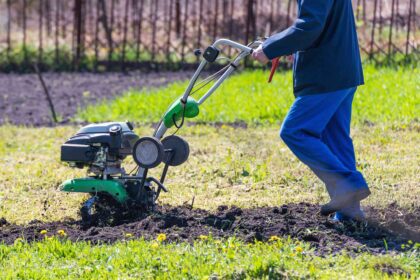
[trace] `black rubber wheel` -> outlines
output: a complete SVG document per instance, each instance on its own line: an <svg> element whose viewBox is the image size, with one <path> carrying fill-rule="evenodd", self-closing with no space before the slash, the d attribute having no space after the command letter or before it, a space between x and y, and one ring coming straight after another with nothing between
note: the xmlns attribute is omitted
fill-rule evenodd
<svg viewBox="0 0 420 280"><path fill-rule="evenodd" d="M165 154L162 161L170 166L176 166L180 165L185 162L188 158L190 152L188 143L182 138L178 136L174 135L172 135L163 139L162 142L165 152Z"/></svg>
<svg viewBox="0 0 420 280"><path fill-rule="evenodd" d="M133 148L133 158L136 163L141 167L146 168L153 168L157 166L162 162L164 155L164 148L161 142L157 138L153 137L143 137L137 140Z"/></svg>

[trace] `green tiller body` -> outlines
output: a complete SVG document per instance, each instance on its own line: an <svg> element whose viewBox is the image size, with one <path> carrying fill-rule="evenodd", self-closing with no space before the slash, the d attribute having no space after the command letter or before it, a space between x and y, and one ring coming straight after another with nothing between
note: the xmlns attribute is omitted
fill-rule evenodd
<svg viewBox="0 0 420 280"><path fill-rule="evenodd" d="M67 192L87 193L91 196L83 205L81 211L82 217L85 222L91 222L94 215L101 209L105 209L109 212L128 211L133 208L137 208L143 211L150 211L154 209L157 199L162 191L167 192L164 182L169 166L177 166L185 162L189 155L189 145L185 140L176 135L164 136L168 129L175 126L179 129L184 122L184 118L195 118L199 113L199 106L237 69L239 62L252 53L254 47L258 46L262 42L256 41L247 46L225 39L219 39L205 50L203 57L186 90L167 110L152 136L139 137L133 130L133 125L129 122L115 122L91 124L82 128L61 146L61 160L68 163L73 167L80 168L87 167L88 173L87 177L67 180L61 186L61 190ZM214 74L198 82L197 81L206 64L215 62L222 46L227 46L240 50L239 54L225 67ZM128 156L132 156L137 166L132 172L126 172L122 165L123 160ZM147 171L164 163L163 171L159 179L149 176ZM216 82L197 100L189 95L199 90L212 81Z"/></svg>

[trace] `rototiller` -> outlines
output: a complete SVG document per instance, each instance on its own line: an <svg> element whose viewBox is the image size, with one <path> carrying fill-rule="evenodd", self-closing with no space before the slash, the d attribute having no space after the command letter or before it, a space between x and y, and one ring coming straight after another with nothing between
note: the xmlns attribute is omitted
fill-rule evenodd
<svg viewBox="0 0 420 280"><path fill-rule="evenodd" d="M121 213L123 208L127 213L136 208L146 212L153 210L161 191L167 192L164 182L169 166L177 166L185 162L189 155L189 145L184 139L174 134L163 138L168 129L175 126L178 130L183 124L185 118L195 118L199 113L199 108L228 77L236 70L240 61L252 53L254 48L262 43L258 40L246 46L226 39L220 39L206 49L203 54L203 58L188 85L183 95L172 104L164 114L153 135L139 138L133 131L133 125L129 122L113 122L88 125L82 128L72 137L61 146L61 160L68 163L73 167L81 168L88 167L88 176L84 178L66 180L61 186L61 190L67 192L78 192L91 194L90 198L84 203L81 209L82 222L91 222L96 215ZM226 46L239 50L239 54L220 70L197 83L199 77L206 65L220 59L221 48ZM122 166L122 161L131 154L137 166L132 172L127 173ZM159 179L147 175L149 170L164 162L163 173ZM204 87L212 81L216 81L197 101L191 95ZM195 54L201 57L201 51L196 50Z"/></svg>

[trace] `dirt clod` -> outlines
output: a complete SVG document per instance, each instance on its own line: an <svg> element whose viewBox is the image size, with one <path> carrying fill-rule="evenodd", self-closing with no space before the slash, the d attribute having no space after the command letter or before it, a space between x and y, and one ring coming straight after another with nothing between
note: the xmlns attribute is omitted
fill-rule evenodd
<svg viewBox="0 0 420 280"><path fill-rule="evenodd" d="M377 264L376 266L375 264L375 269L387 274L391 276L394 275L405 275L407 279L411 277L410 273L407 272L403 269L394 265L390 264Z"/></svg>
<svg viewBox="0 0 420 280"><path fill-rule="evenodd" d="M158 233L165 233L169 242L185 241L190 242L196 239L201 235L211 235L215 238L225 238L234 236L247 242L267 241L273 236L296 238L311 243L316 253L323 254L340 251L344 249L354 253L368 251L374 253L383 253L393 250L406 250L416 242L420 242L420 228L418 224L418 219L412 217L420 217L420 208L409 212L393 205L383 209L366 208L368 221L364 223L344 223L335 222L319 214L319 206L306 203L284 205L280 207L266 207L247 209L235 207L220 206L215 212L210 212L200 209L191 209L186 206L173 207L169 206L160 206L154 214L133 216L123 220L118 220L111 226L83 227L80 221L65 221L46 223L42 223L38 221L28 223L26 226L9 224L0 218L0 224L3 228L0 232L0 242L12 245L15 239L23 236L27 241L35 241L45 238L39 231L44 230L53 235L58 230L64 230L67 234L67 238L73 241L83 240L95 243L110 243L125 239L125 234L130 233L136 237L143 237L147 239L154 239Z"/></svg>
<svg viewBox="0 0 420 280"><path fill-rule="evenodd" d="M4 226L9 224L7 220L6 219L2 217L1 219L0 217L0 227Z"/></svg>

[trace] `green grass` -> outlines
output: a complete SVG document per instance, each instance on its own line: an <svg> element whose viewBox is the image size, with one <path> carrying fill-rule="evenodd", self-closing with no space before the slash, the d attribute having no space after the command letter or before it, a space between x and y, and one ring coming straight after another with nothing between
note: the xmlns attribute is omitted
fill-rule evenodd
<svg viewBox="0 0 420 280"><path fill-rule="evenodd" d="M293 101L291 72L287 71L276 75L272 84L265 83L269 72L260 70L248 71L232 77L202 105L200 115L194 120L207 123L214 122L232 122L241 121L250 124L279 124L284 117ZM366 85L360 87L355 98L353 120L354 124L369 123L385 123L389 125L406 125L418 120L418 113L420 109L420 71L416 68L377 68L367 65L365 71ZM141 123L157 122L173 100L182 94L186 87L187 82L178 82L164 88L140 91L132 90L126 94L111 101L103 101L98 105L92 105L79 111L76 119L92 122L127 119Z"/></svg>
<svg viewBox="0 0 420 280"><path fill-rule="evenodd" d="M206 125L184 127L178 134L189 142L191 151L189 160L181 166L170 168L166 184L170 191L161 196L160 203L167 203L173 205L181 205L195 197L194 207L214 210L220 205L236 205L243 207L271 206L304 201L318 204L328 201L324 185L301 163L295 157L278 137L278 127L262 127L243 129L237 129L227 126L219 128ZM78 129L70 126L53 128L27 128L11 126L0 126L0 196L0 216L12 222L25 223L33 219L50 221L63 219L67 217L76 218L80 203L87 197L82 194L63 194L57 190L60 183L67 179L85 176L85 171L71 168L60 162L60 145ZM396 130L380 126L372 127L362 126L354 128L352 133L357 154L358 168L365 174L373 193L363 204L383 208L395 201L403 208L420 207L420 190L418 182L420 171L420 157L418 131L409 128ZM139 135L150 135L153 129L148 126L135 129ZM127 170L131 170L134 166L131 157L124 161ZM151 176L158 176L160 172L159 168L151 171ZM32 205L31 211L21 205Z"/></svg>
<svg viewBox="0 0 420 280"><path fill-rule="evenodd" d="M191 244L183 243L162 244L156 241L152 242L141 240L119 242L113 245L92 246L84 242L73 243L56 239L48 240L31 245L17 240L13 246L0 245L0 273L2 279L51 279L55 278L76 279L262 279L371 279L390 278L380 269L391 268L398 272L390 276L396 279L404 279L408 277L415 279L419 272L419 254L415 250L392 256L374 256L367 254L361 254L355 257L344 254L326 257L315 256L307 245L287 239L266 243L245 244L234 239L224 240L215 240L211 238Z"/></svg>
<svg viewBox="0 0 420 280"><path fill-rule="evenodd" d="M268 243L245 244L235 239L198 241L193 244L173 243L129 239L115 244L94 246L84 242L71 242L57 238L29 244L18 239L13 246L0 245L0 279L51 279L55 278L86 279L220 279L288 278L293 279L341 279L418 278L420 274L419 245L407 252L377 256L366 253L350 256L344 252L334 256L317 257L308 244L286 239ZM293 99L289 72L278 75L272 85L265 84L267 72L253 71L232 77L203 107L198 120L204 122L224 122L243 121L251 125L246 129L223 126L198 125L184 128L178 133L190 143L191 155L184 165L169 170L167 186L171 192L161 195L159 203L181 205L194 199L194 207L214 210L220 205L237 205L245 208L280 205L284 203L299 202L322 203L328 200L324 185L288 150L278 137L279 125ZM418 117L420 88L417 69L376 69L369 66L366 70L367 85L358 90L354 107L354 126L352 133L356 150L358 167L366 177L373 194L363 204L382 209L394 202L407 209L420 207L420 192L418 176L420 172L419 127ZM66 179L84 176L84 170L73 169L60 162L59 146L79 128L71 126L63 126L52 128L34 128L3 125L0 130L0 216L13 223L24 224L32 220L52 221L78 217L79 205L87 197L82 194L63 194L56 189ZM177 83L161 89L141 92L132 91L120 98L81 110L77 117L82 120L93 121L130 119L144 124L157 121L170 102L183 91L186 83ZM148 124L135 129L139 135L150 135L153 129ZM135 165L130 157L124 163L129 171ZM388 275L381 270L390 269L399 273ZM159 173L158 167L151 175Z"/></svg>

